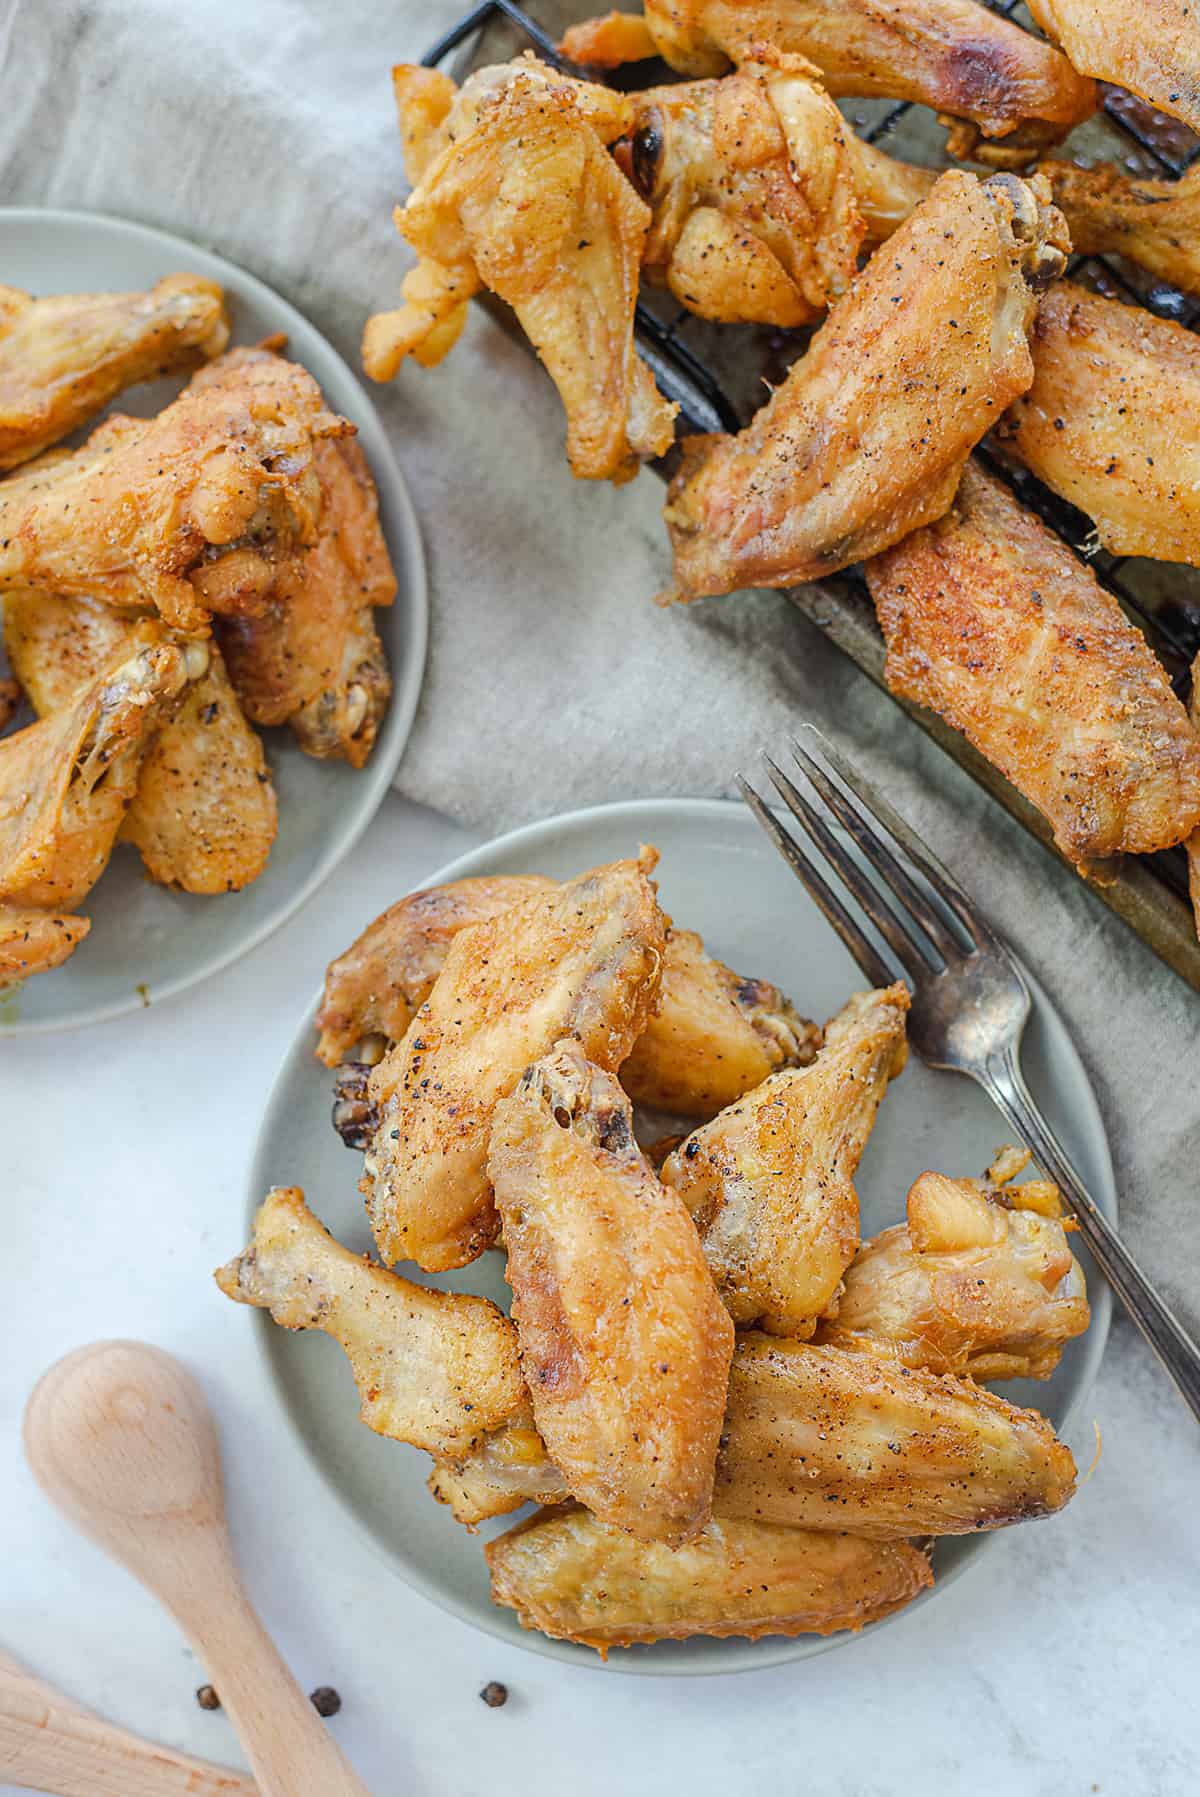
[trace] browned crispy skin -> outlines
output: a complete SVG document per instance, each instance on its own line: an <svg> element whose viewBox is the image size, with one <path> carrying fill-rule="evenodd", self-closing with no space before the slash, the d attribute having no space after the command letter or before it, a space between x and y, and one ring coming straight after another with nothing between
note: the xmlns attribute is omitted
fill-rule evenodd
<svg viewBox="0 0 1200 1797"><path fill-rule="evenodd" d="M6 729L20 707L22 696L22 690L18 681L12 678L0 678L0 734Z"/></svg>
<svg viewBox="0 0 1200 1797"><path fill-rule="evenodd" d="M136 791L120 830L123 837L135 843L153 880L191 892L211 894L241 889L261 874L277 831L277 805L261 742L244 717L215 644L208 643L206 671L188 685L143 757ZM106 667L124 646L135 645L146 634L147 622L132 620L99 601L14 592L3 602L6 650L40 716L67 705L78 689Z"/></svg>
<svg viewBox="0 0 1200 1797"><path fill-rule="evenodd" d="M1124 256L1185 293L1200 296L1200 167L1173 181L1129 177L1110 163L1086 169L1070 162L1050 161L1038 165L1050 182L1055 201L1067 219L1074 250L1085 255L1115 253Z"/></svg>
<svg viewBox="0 0 1200 1797"><path fill-rule="evenodd" d="M1110 0L1027 0L1034 19L1081 73L1112 83L1140 96L1153 106L1200 130L1200 36L1192 0Z"/></svg>
<svg viewBox="0 0 1200 1797"><path fill-rule="evenodd" d="M863 1246L848 1269L836 1319L819 1325L819 1342L892 1356L906 1365L988 1381L1021 1377L1047 1379L1059 1364L1065 1342L1087 1330L1090 1314L1083 1272L1071 1253L1064 1226L1057 1216L1044 1214L1047 1197L1057 1200L1056 1188L1036 1182L1006 1189L926 1171L913 1185L907 1199L907 1223L887 1230Z"/></svg>
<svg viewBox="0 0 1200 1797"><path fill-rule="evenodd" d="M856 1630L902 1607L934 1581L926 1556L908 1542L872 1542L846 1534L774 1527L750 1521L713 1520L693 1542L679 1549L638 1541L582 1509L541 1512L485 1547L494 1601L515 1608L523 1627L599 1649L695 1636L762 1638Z"/></svg>
<svg viewBox="0 0 1200 1797"><path fill-rule="evenodd" d="M1003 429L1011 448L1040 479L1092 518L1100 542L1113 553L1200 564L1200 464L1193 423L1200 409L1200 343L1189 329L1064 281L1051 288L1041 303L1030 339L1034 368L1033 384L1013 406Z"/></svg>
<svg viewBox="0 0 1200 1797"><path fill-rule="evenodd" d="M524 1069L565 1035L577 1036L590 1061L611 1072L622 1064L657 1000L665 943L665 926L649 876L655 857L651 849L641 858L598 868L456 935L435 985L402 1039L369 1077L369 1098L380 1119L365 1160L362 1187L381 1256L388 1264L405 1257L434 1272L468 1263L494 1240L498 1224L485 1162L494 1106L513 1088Z"/></svg>
<svg viewBox="0 0 1200 1797"><path fill-rule="evenodd" d="M1019 163L1044 145L1056 142L1096 109L1095 89L1058 50L971 0L645 0L645 33L638 33L621 13L577 26L566 34L561 49L574 61L604 66L658 52L676 70L688 76L714 76L752 56L758 43L807 58L818 67L826 91L838 96L874 96L920 102L971 124L957 127L950 138L954 153Z"/></svg>
<svg viewBox="0 0 1200 1797"><path fill-rule="evenodd" d="M887 547L948 510L969 451L1033 377L1026 332L1036 306L1034 287L1062 267L1065 239L1060 214L1040 202L1033 187L1009 175L983 182L962 173L946 173L835 307L803 357L744 432L689 439L664 512L674 549L674 585L665 597L685 600L751 586L784 586L825 575Z"/></svg>
<svg viewBox="0 0 1200 1797"><path fill-rule="evenodd" d="M1150 852L1179 842L1200 823L1200 744L1161 664L1114 598L1040 520L1021 506L1004 484L973 463L967 467L950 513L866 565L867 578L888 646L885 674L891 690L936 712L964 734L1048 818L1062 853L1081 866L1124 852Z"/></svg>
<svg viewBox="0 0 1200 1797"><path fill-rule="evenodd" d="M810 1067L777 1073L694 1133L664 1162L662 1182L678 1194L696 1222L713 1278L738 1327L756 1325L795 1339L811 1336L818 1318L835 1308L842 1276L859 1246L859 1210L853 1178L889 1080L902 1070L906 1056L905 1020L910 1001L907 989L899 984L884 991L859 994L828 1024L823 1048Z"/></svg>
<svg viewBox="0 0 1200 1797"><path fill-rule="evenodd" d="M529 57L502 69L481 71L463 88L445 122L446 144L425 166L413 195L396 213L396 225L422 259L403 284L407 307L369 320L364 337L364 365L373 379L389 379L410 351L428 363L439 359L458 336L470 295L484 285L510 305L558 388L567 417L567 454L576 476L628 480L644 457L663 453L672 443L675 408L662 398L634 348L633 325L640 260L651 215L605 150L605 129L617 136L628 118L628 101L603 93L592 107L583 85L562 80Z"/></svg>
<svg viewBox="0 0 1200 1797"><path fill-rule="evenodd" d="M513 1327L488 1299L421 1287L340 1246L307 1207L302 1189L272 1187L257 1211L249 1247L213 1275L227 1298L268 1310L276 1323L291 1330L317 1329L336 1340L348 1357L362 1401L360 1419L377 1434L444 1456L463 1455L519 1408L524 1395Z"/></svg>
<svg viewBox="0 0 1200 1797"><path fill-rule="evenodd" d="M71 955L90 930L90 921L85 917L0 903L0 983L6 983L56 968Z"/></svg>
<svg viewBox="0 0 1200 1797"><path fill-rule="evenodd" d="M75 454L55 454L0 484L0 592L21 588L70 596L91 596L119 606L150 606L179 629L203 629L211 612L260 608L280 562L317 537L321 491L312 458L315 443L328 436L353 435L353 426L324 409L317 383L296 365L274 359L231 370L201 387L195 383L151 421L109 418Z"/></svg>
<svg viewBox="0 0 1200 1797"><path fill-rule="evenodd" d="M216 283L198 276L177 273L143 293L63 294L38 299L12 287L0 287L0 471L29 460L91 418L125 387L172 372L222 351L230 333L222 290Z"/></svg>
<svg viewBox="0 0 1200 1797"><path fill-rule="evenodd" d="M521 1357L536 1426L574 1496L604 1520L644 1540L681 1544L698 1534L708 1519L734 1339L733 1326L713 1286L695 1228L681 1200L661 1185L636 1146L630 1102L614 1076L589 1064L577 1044L565 1042L526 1071L516 1089L496 1106L487 1164L503 1226Z"/></svg>
<svg viewBox="0 0 1200 1797"><path fill-rule="evenodd" d="M1073 1495L1076 1466L1041 1414L1013 1406L971 1382L917 1370L871 1355L751 1333L740 1336L730 1383L729 1413L717 1475L714 1512L798 1527L841 1528L876 1539L971 1533L1053 1513Z"/></svg>
<svg viewBox="0 0 1200 1797"><path fill-rule="evenodd" d="M1197 932L1200 937L1200 827L1189 838L1186 846L1189 877L1189 892L1196 920ZM1190 716L1194 728L1200 733L1200 653L1192 663L1191 677Z"/></svg>

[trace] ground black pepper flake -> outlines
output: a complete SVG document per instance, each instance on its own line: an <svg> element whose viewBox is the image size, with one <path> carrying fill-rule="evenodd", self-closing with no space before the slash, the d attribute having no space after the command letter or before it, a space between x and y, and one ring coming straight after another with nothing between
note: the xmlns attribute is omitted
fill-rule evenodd
<svg viewBox="0 0 1200 1797"><path fill-rule="evenodd" d="M479 1695L482 1701L490 1708L504 1707L508 1699L508 1689L503 1683L496 1681L489 1681L480 1691Z"/></svg>

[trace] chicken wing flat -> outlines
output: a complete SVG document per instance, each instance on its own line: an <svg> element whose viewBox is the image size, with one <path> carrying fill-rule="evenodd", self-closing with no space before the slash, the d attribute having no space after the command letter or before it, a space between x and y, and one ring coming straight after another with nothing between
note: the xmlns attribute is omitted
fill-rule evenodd
<svg viewBox="0 0 1200 1797"><path fill-rule="evenodd" d="M682 1202L659 1183L635 1143L630 1102L613 1075L589 1064L577 1044L566 1042L526 1071L516 1089L496 1106L487 1165L504 1231L521 1358L537 1429L574 1496L604 1520L644 1540L681 1544L699 1534L709 1516L734 1338L733 1326L714 1288L695 1228Z"/></svg>
<svg viewBox="0 0 1200 1797"><path fill-rule="evenodd" d="M485 1547L494 1601L514 1608L523 1627L599 1649L695 1636L762 1638L856 1630L904 1606L934 1581L927 1557L908 1542L875 1542L840 1533L781 1528L745 1520L713 1521L692 1543L677 1549L636 1540L580 1508L538 1514Z"/></svg>
<svg viewBox="0 0 1200 1797"><path fill-rule="evenodd" d="M1056 142L1096 109L1096 90L1058 50L972 0L645 0L645 33L638 34L625 15L615 14L574 27L562 41L563 53L578 64L604 66L656 53L685 76L713 76L752 57L760 43L807 58L819 69L824 87L835 96L873 96L920 102L962 121L949 140L954 154L1019 164L1040 146Z"/></svg>
<svg viewBox="0 0 1200 1797"><path fill-rule="evenodd" d="M736 1324L801 1339L812 1335L817 1319L834 1307L842 1278L859 1245L859 1207L853 1179L887 1085L902 1070L906 1056L905 1020L910 1001L907 988L899 984L884 991L859 994L827 1026L824 1047L810 1067L778 1073L693 1134L667 1158L660 1175L665 1186L677 1194L694 1219L713 1278Z"/></svg>
<svg viewBox="0 0 1200 1797"><path fill-rule="evenodd" d="M1126 0L1027 0L1035 21L1065 53L1076 70L1133 92L1153 106L1200 130L1200 37L1191 0L1143 0L1131 7Z"/></svg>
<svg viewBox="0 0 1200 1797"><path fill-rule="evenodd" d="M673 443L675 407L662 398L634 348L633 325L639 266L651 215L606 151L604 125L617 136L628 119L628 103L602 89L595 109L586 105L578 84L558 78L531 58L502 70L482 70L466 84L446 121L447 145L428 165L395 222L422 260L405 281L406 308L369 320L364 338L364 366L374 379L390 379L407 353L430 348L430 336L447 349L461 327L462 307L482 285L510 305L558 388L567 417L567 452L573 472L583 478L629 479L645 457L663 453Z"/></svg>
<svg viewBox="0 0 1200 1797"><path fill-rule="evenodd" d="M1115 554L1200 564L1200 485L1192 420L1200 403L1200 342L1183 326L1154 316L1143 308L1123 305L1069 282L1059 282L1042 300L1030 341L1035 372L1031 387L1013 406L1002 431L1009 446L1042 481L1093 519L1099 541Z"/></svg>
<svg viewBox="0 0 1200 1797"><path fill-rule="evenodd" d="M88 918L0 903L0 984L7 984L57 967L71 955L91 929Z"/></svg>
<svg viewBox="0 0 1200 1797"><path fill-rule="evenodd" d="M63 294L38 299L18 289L0 286L0 471L28 460L96 415L123 388L184 368L223 351L230 332L222 290L216 283L198 276L177 273L145 293Z"/></svg>
<svg viewBox="0 0 1200 1797"><path fill-rule="evenodd" d="M1124 852L1150 852L1182 841L1200 822L1200 743L1160 661L1091 571L999 481L972 462L965 472L950 513L867 564L866 575L888 647L885 675L891 690L934 711L963 733L1048 819L1061 852L1081 867Z"/></svg>
<svg viewBox="0 0 1200 1797"><path fill-rule="evenodd" d="M1200 296L1200 167L1173 181L1142 179L1125 175L1109 163L1086 169L1070 162L1046 161L1038 169L1050 181L1055 202L1066 217L1074 250L1085 255L1116 253L1131 260L1185 293Z"/></svg>
<svg viewBox="0 0 1200 1797"><path fill-rule="evenodd" d="M674 584L665 598L686 600L752 586L784 586L829 574L888 546L947 511L970 450L1034 376L1026 334L1035 310L1035 290L1064 266L1066 237L1060 214L1042 203L1034 186L1007 175L981 182L963 173L946 173L835 306L804 356L745 430L735 436L712 435L685 440L683 466L671 484L665 513L674 551Z"/></svg>
<svg viewBox="0 0 1200 1797"><path fill-rule="evenodd" d="M203 629L211 612L261 608L279 562L316 537L320 514L320 486L313 462L314 444L326 437L353 434L354 426L324 409L318 386L303 370L277 359L232 370L202 387L191 387L152 420L108 419L75 455L55 455L0 484L0 591L22 588L158 609L165 621L187 631Z"/></svg>
<svg viewBox="0 0 1200 1797"><path fill-rule="evenodd" d="M1186 847L1188 864L1189 892L1196 921L1197 933L1200 937L1200 827L1188 839ZM1191 694L1189 710L1193 726L1200 734L1200 655L1196 656L1191 668Z"/></svg>
<svg viewBox="0 0 1200 1797"><path fill-rule="evenodd" d="M625 1059L657 1000L665 945L665 926L649 876L656 857L648 850L641 858L598 868L456 935L435 985L402 1039L370 1074L369 1098L380 1119L365 1158L361 1186L381 1256L388 1264L405 1257L434 1272L468 1263L494 1240L499 1223L485 1166L494 1105L516 1085L522 1071L566 1036L577 1036L588 1060L611 1072Z"/></svg>
<svg viewBox="0 0 1200 1797"><path fill-rule="evenodd" d="M750 1333L740 1338L731 1376L729 1417L718 1468L714 1504L715 1514L803 1528L844 1529L875 1539L970 1533L1053 1513L1066 1503L1074 1492L1075 1468L1071 1454L1039 1412L1014 1407L971 1381L939 1376L866 1354Z"/></svg>
<svg viewBox="0 0 1200 1797"><path fill-rule="evenodd" d="M360 1419L377 1434L444 1456L462 1455L519 1408L524 1395L513 1326L486 1298L423 1288L341 1247L314 1216L298 1188L272 1188L256 1214L250 1246L213 1276L223 1293L234 1301L267 1309L276 1323L291 1330L317 1329L337 1341L347 1355L362 1402Z"/></svg>
<svg viewBox="0 0 1200 1797"><path fill-rule="evenodd" d="M199 677L208 659L203 643L182 649L162 640L155 625L149 637L79 691L70 705L0 742L0 904L60 913L73 911L100 876L137 783L143 757L157 730L190 677Z"/></svg>
<svg viewBox="0 0 1200 1797"><path fill-rule="evenodd" d="M1057 1191L1038 1182L1006 1189L929 1172L920 1175L907 1196L907 1223L887 1230L863 1246L848 1270L836 1319L820 1325L820 1342L891 1355L908 1366L984 1380L1050 1377L1059 1363L1065 1343L1085 1331L1091 1318L1082 1270L1070 1251L1062 1221L1043 1212L1048 1194L1057 1200Z"/></svg>
<svg viewBox="0 0 1200 1797"><path fill-rule="evenodd" d="M206 643L207 670L188 684L143 756L136 789L120 831L136 844L152 880L190 892L212 894L241 889L261 874L277 831L276 800L261 742L244 717L215 643ZM4 635L9 658L39 715L45 716L69 704L77 691L143 637L148 628L98 601L13 591L4 601Z"/></svg>

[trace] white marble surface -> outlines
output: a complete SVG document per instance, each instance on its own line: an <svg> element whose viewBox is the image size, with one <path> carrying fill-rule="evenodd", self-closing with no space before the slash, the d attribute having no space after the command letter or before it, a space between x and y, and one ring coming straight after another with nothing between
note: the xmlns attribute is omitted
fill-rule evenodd
<svg viewBox="0 0 1200 1797"><path fill-rule="evenodd" d="M343 873L281 934L209 989L88 1033L0 1045L0 1130L7 1223L2 1403L0 1645L80 1699L139 1731L217 1760L240 1761L226 1718L198 1710L192 1692L203 1676L174 1625L132 1581L62 1523L36 1491L18 1448L21 1405L37 1374L71 1347L108 1335L142 1336L177 1353L199 1374L217 1414L224 1444L232 1526L252 1595L304 1686L336 1684L345 1704L333 1727L376 1797L597 1797L671 1787L727 1797L757 1789L874 1797L1074 1797L1193 1797L1200 1789L1200 1585L1195 1524L1200 1436L1138 1342L1118 1325L1090 1409L1104 1436L1100 1466L1063 1517L1001 1535L978 1568L921 1613L815 1660L735 1678L654 1681L563 1667L480 1636L411 1593L349 1531L277 1413L244 1319L230 1312L209 1272L242 1242L245 1168L268 1083L326 961L381 905L474 841L465 831L394 798ZM476 1694L493 1677L509 1685L508 1707L489 1711ZM1091 1458L1090 1418L1072 1440L1082 1464Z"/></svg>

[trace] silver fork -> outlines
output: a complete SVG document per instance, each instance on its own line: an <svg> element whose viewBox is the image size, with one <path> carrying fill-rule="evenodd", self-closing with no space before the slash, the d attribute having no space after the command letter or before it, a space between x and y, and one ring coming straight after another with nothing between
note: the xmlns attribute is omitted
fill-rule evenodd
<svg viewBox="0 0 1200 1797"><path fill-rule="evenodd" d="M1019 1062L1020 1041L1031 1007L1029 986L1014 952L977 912L963 890L900 817L850 766L813 726L801 728L825 767L794 738L791 745L799 769L878 875L888 898L860 866L818 808L769 757L763 756L772 782L786 806L897 958L913 994L908 1039L929 1066L967 1074L987 1092L1042 1169L1058 1185L1100 1269L1196 1415L1200 1420L1200 1351L1141 1269L1086 1189L1026 1085ZM737 782L746 803L875 987L890 985L897 976L811 858L740 774ZM936 896L936 904L921 890L870 818L890 836Z"/></svg>

